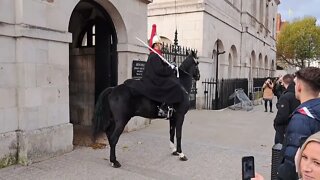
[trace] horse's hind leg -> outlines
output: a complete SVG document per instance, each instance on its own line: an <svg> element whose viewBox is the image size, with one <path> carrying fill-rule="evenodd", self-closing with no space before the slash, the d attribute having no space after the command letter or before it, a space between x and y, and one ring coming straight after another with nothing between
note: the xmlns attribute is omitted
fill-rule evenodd
<svg viewBox="0 0 320 180"><path fill-rule="evenodd" d="M176 125L175 121L172 116L170 119L170 131L169 129L170 137L170 147L172 151L172 155L178 155L177 150L176 152L176 148L174 142L175 135Z"/></svg>
<svg viewBox="0 0 320 180"><path fill-rule="evenodd" d="M124 129L126 124L124 123L116 123L113 133L108 136L108 138L110 146L110 158L111 166L115 168L117 168L121 167L121 165L116 159L116 145L118 141L120 136Z"/></svg>

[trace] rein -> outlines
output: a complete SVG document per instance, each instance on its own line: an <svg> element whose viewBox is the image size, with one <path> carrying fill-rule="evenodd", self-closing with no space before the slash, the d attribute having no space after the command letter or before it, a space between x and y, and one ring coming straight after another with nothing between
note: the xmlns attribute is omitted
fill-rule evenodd
<svg viewBox="0 0 320 180"><path fill-rule="evenodd" d="M192 74L189 73L184 70L185 69L179 68L179 70L180 70L189 76L192 77Z"/></svg>

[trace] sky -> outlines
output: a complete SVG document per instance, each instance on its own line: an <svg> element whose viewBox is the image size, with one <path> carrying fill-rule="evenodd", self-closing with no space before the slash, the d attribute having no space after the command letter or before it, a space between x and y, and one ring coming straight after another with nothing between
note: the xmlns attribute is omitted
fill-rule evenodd
<svg viewBox="0 0 320 180"><path fill-rule="evenodd" d="M288 21L292 21L294 19L298 18L302 18L306 16L312 16L317 18L317 24L320 25L320 0L280 0L280 3L278 7L278 12L281 13L282 20Z"/></svg>

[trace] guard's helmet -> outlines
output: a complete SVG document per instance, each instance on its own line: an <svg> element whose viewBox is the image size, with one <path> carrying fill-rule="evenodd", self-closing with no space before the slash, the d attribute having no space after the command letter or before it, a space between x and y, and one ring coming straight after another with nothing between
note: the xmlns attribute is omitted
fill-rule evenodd
<svg viewBox="0 0 320 180"><path fill-rule="evenodd" d="M161 43L161 38L157 35L155 35L152 40L152 45L154 45L156 43Z"/></svg>

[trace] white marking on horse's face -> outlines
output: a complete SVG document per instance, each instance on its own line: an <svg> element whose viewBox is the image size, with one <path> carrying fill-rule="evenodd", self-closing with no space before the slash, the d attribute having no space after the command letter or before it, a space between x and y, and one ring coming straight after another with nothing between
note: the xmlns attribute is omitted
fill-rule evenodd
<svg viewBox="0 0 320 180"><path fill-rule="evenodd" d="M193 58L195 63L198 64L199 63L197 59L195 58Z"/></svg>

